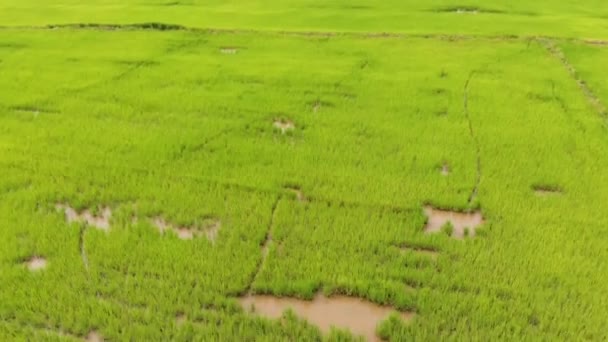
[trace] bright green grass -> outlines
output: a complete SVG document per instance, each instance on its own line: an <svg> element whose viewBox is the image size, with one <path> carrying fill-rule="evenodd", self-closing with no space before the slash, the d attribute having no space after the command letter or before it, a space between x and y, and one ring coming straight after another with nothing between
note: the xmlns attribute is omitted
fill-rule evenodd
<svg viewBox="0 0 608 342"><path fill-rule="evenodd" d="M322 37L259 33L222 34L181 32L6 29L0 32L0 262L0 340L70 340L96 330L109 340L321 340L318 330L292 316L280 323L246 315L235 300L250 288L256 292L311 298L317 291L349 294L418 314L409 325L384 323L381 333L392 340L606 340L608 249L607 189L608 139L605 123L565 69L539 42L521 40ZM476 238L463 241L422 233L424 203L459 209L480 207L488 222ZM54 206L63 201L79 208L113 207L110 234L90 228L83 237L90 268L86 272L79 250L80 224L68 225ZM178 224L193 224L211 216L221 219L222 227L215 245L203 238L185 242L170 234L161 236L147 219L159 215ZM582 78L599 71L605 50L571 44ZM42 255L50 262L45 270L32 274L21 263L32 255ZM437 261L398 249L405 244L439 250ZM250 284L262 257L261 246L270 228L273 238L268 257L254 283ZM533 186L558 186L564 193L546 197L534 196ZM277 117L292 120L297 128L283 135L272 125ZM477 178L477 149L481 168L478 196L469 206L468 200ZM310 201L302 204L285 187L299 186ZM600 76L589 81L607 99ZM189 322L177 327L174 315L186 312ZM453 172L446 178L438 172L445 161ZM238 47L236 55L221 54L221 47ZM468 79L468 114L464 108L465 84ZM336 332L329 339L352 338Z"/></svg>
<svg viewBox="0 0 608 342"><path fill-rule="evenodd" d="M429 0L425 1L405 0L372 1L324 0L291 0L285 1L271 0L237 1L167 0L95 0L84 3L79 0L5 0L0 5L0 22L2 26L62 24L69 23L101 23L124 24L147 22L164 22L200 28L247 29L315 31L398 32L414 34L453 34L549 36L608 39L608 6L605 0L545 0L539 1L517 0ZM478 10L478 14L466 13L454 13L458 9Z"/></svg>
<svg viewBox="0 0 608 342"><path fill-rule="evenodd" d="M4 31L2 35L0 70L2 76L2 187L8 249L1 258L11 271L1 275L9 286L2 293L2 337L30 339L81 336L93 328L112 339L316 339L319 333L302 323L276 324L243 316L233 299L247 290L310 298L318 289L355 295L419 313L409 327L385 325L382 334L393 339L605 339L601 317L605 317L604 240L604 125L563 67L536 42L472 40L451 42L415 39L314 38L261 34L228 35L138 32ZM26 18L7 10L10 25L93 21L115 23L163 21L199 27L368 31L394 30L415 33L451 33L589 36L583 25L562 25L564 20L593 26L593 37L601 37L602 29L586 16L602 16L567 3L550 7L523 4L485 9L508 12L473 15L439 14L409 5L391 21L386 8L355 8L345 21L345 5L295 11L273 10L244 11L243 6L214 5L161 10L145 5L55 7L58 15L46 14L41 21L21 2ZM464 209L476 179L476 143L480 151L481 181L476 203L490 221L478 239L461 244L443 237L421 235L423 203ZM68 228L52 205L63 200L82 208L111 203L115 212L110 236L92 230L85 235L90 271L85 273L78 250L79 226ZM159 214L177 223L190 224L210 215L221 219L224 227L216 244L159 236L145 219ZM601 98L606 98L601 72L603 50L574 43L564 45L568 57ZM267 232L273 205L278 199L270 255L255 283L250 284L261 256L259 245ZM51 262L43 274L32 276L18 263L31 255L43 255ZM442 252L438 262L398 251L403 244L433 247ZM297 130L283 137L271 126L275 117L294 120ZM555 186L564 190L563 196L534 198L532 185ZM297 203L284 186L300 186L312 203ZM185 312L193 323L177 329L173 321L177 312ZM442 19L413 27L406 15ZM463 87L468 78L469 123L463 109ZM444 160L450 164L453 174L443 179L437 171ZM221 46L238 46L238 55L221 55ZM131 216L140 216L140 223L132 224ZM379 27L373 16L385 19Z"/></svg>

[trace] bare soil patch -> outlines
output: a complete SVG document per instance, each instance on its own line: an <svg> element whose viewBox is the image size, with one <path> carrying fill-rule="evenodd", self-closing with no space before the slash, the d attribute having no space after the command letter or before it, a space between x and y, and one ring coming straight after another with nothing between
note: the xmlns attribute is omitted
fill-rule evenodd
<svg viewBox="0 0 608 342"><path fill-rule="evenodd" d="M86 337L85 341L88 342L103 342L104 340L104 338L96 331L91 331Z"/></svg>
<svg viewBox="0 0 608 342"><path fill-rule="evenodd" d="M282 134L284 134L288 131L293 130L295 129L295 125L292 121L283 119L275 119L273 123L273 126L281 131Z"/></svg>
<svg viewBox="0 0 608 342"><path fill-rule="evenodd" d="M542 197L546 197L560 195L562 194L562 190L560 188L547 186L533 186L533 190L536 196Z"/></svg>
<svg viewBox="0 0 608 342"><path fill-rule="evenodd" d="M382 306L356 298L343 296L328 297L318 294L312 301L308 301L291 298L280 298L264 295L248 296L240 299L240 303L244 310L272 319L279 319L285 310L292 309L298 316L319 327L323 333L328 334L332 326L337 328L350 330L353 334L362 336L369 341L382 341L375 335L375 330L378 323L386 319L392 312L397 312L403 321L410 321L414 314L398 312L389 307Z"/></svg>
<svg viewBox="0 0 608 342"><path fill-rule="evenodd" d="M588 39L584 40L585 43L593 45L598 45L603 46L608 45L608 41L604 40L591 39Z"/></svg>
<svg viewBox="0 0 608 342"><path fill-rule="evenodd" d="M105 231L108 231L110 227L110 220L112 213L110 207L103 207L100 213L100 216L94 216L89 209L79 213L73 208L68 205L64 204L57 204L56 208L65 212L66 219L68 223L77 222L83 222L89 225Z"/></svg>
<svg viewBox="0 0 608 342"><path fill-rule="evenodd" d="M424 206L424 212L427 217L427 223L424 229L426 233L434 233L441 232L448 222L453 228L451 236L455 238L463 238L467 235L464 231L468 231L468 236L474 236L477 227L481 226L485 222L480 211L470 212L461 212L437 209L430 206Z"/></svg>
<svg viewBox="0 0 608 342"><path fill-rule="evenodd" d="M483 8L472 6L460 5L462 6L451 6L438 8L433 11L438 12L462 14L480 14L478 13L487 14L502 14L506 13L505 11L494 9L487 8Z"/></svg>
<svg viewBox="0 0 608 342"><path fill-rule="evenodd" d="M31 271L33 272L42 270L42 269L46 268L47 264L47 260L45 258L38 256L34 256L25 262L26 267Z"/></svg>
<svg viewBox="0 0 608 342"><path fill-rule="evenodd" d="M176 314L176 325L179 326L183 325L187 320L187 316L183 313L180 313Z"/></svg>
<svg viewBox="0 0 608 342"><path fill-rule="evenodd" d="M203 236L207 238L210 242L215 242L218 234L221 227L221 223L218 219L210 220L201 226L193 226L189 227L185 226L177 226L168 222L161 217L157 217L152 220L152 222L160 231L162 235L167 231L173 231L177 235L179 239L186 240L191 240Z"/></svg>
<svg viewBox="0 0 608 342"><path fill-rule="evenodd" d="M459 8L457 9L451 12L453 12L459 14L478 14L479 12L478 10L474 9Z"/></svg>
<svg viewBox="0 0 608 342"><path fill-rule="evenodd" d="M313 104L313 112L315 113L319 112L318 111L321 107L321 103L318 101Z"/></svg>

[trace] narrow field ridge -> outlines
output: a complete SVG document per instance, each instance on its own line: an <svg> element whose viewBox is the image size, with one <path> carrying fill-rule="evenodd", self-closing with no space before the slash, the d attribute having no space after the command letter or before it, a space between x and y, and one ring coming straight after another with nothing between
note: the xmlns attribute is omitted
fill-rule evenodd
<svg viewBox="0 0 608 342"><path fill-rule="evenodd" d="M538 41L543 45L551 55L560 61L560 62L576 82L590 103L599 114L605 118L608 118L608 112L605 106L588 85L579 75L575 67L570 63L561 49L557 46L553 40L545 39L539 39ZM608 44L608 42L602 41L588 41L587 39L586 43L591 44Z"/></svg>
<svg viewBox="0 0 608 342"><path fill-rule="evenodd" d="M418 38L454 41L461 40L490 40L509 41L542 40L567 41L575 41L593 45L608 45L608 40L597 39L567 38L552 36L526 35L482 35L468 34L416 33L379 32L333 31L266 30L254 29L232 29L196 27L192 27L168 23L151 23L110 24L96 23L72 23L41 25L30 25L0 26L0 30L52 30L63 29L109 31L185 31L210 34L264 34L290 36L333 37L387 38Z"/></svg>
<svg viewBox="0 0 608 342"><path fill-rule="evenodd" d="M251 290L261 271L266 261L269 250L270 245L272 242L272 232L274 224L277 209L278 205L282 198L282 196L278 195L272 207L271 211L271 215L266 235L264 240L261 246L262 256L261 260L258 265L252 278L245 292L249 295L251 294Z"/></svg>
<svg viewBox="0 0 608 342"><path fill-rule="evenodd" d="M466 81L464 86L463 99L463 108L465 116L468 122L470 136L474 144L476 155L476 176L475 183L469 196L467 204L470 207L477 196L478 190L482 175L481 176L482 169L481 164L480 149L480 145L474 130L472 122L469 111L469 102L468 98L469 90L470 83L474 75L474 71L471 71Z"/></svg>

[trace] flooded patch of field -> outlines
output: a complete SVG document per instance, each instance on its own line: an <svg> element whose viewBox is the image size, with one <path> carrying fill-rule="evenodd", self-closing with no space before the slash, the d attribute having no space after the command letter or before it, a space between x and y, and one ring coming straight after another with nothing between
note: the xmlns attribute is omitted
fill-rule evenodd
<svg viewBox="0 0 608 342"><path fill-rule="evenodd" d="M68 205L64 204L56 204L56 209L65 211L65 216L68 223L77 222L83 222L89 225L105 231L108 231L110 227L110 220L112 213L110 207L103 207L100 213L100 216L94 216L90 210L86 210L80 213L73 208Z"/></svg>
<svg viewBox="0 0 608 342"><path fill-rule="evenodd" d="M47 267L47 261L45 258L38 256L34 256L25 262L25 264L28 269L29 270L33 272L41 270Z"/></svg>
<svg viewBox="0 0 608 342"><path fill-rule="evenodd" d="M380 341L375 332L377 325L392 313L398 313L403 321L410 321L414 314L398 312L392 308L378 305L367 301L351 297L342 296L328 297L318 294L312 301L308 301L291 298L280 298L264 295L248 296L240 299L240 304L246 311L272 319L279 319L285 310L291 309L300 317L317 326L325 334L329 333L332 326L341 329L347 329L355 335L363 336L367 341Z"/></svg>
<svg viewBox="0 0 608 342"><path fill-rule="evenodd" d="M278 119L273 122L273 126L281 131L282 134L284 134L288 131L295 129L295 124L291 121L290 120Z"/></svg>
<svg viewBox="0 0 608 342"><path fill-rule="evenodd" d="M221 222L218 220L211 220L200 226L193 226L189 227L183 226L176 226L168 222L161 217L157 217L152 220L152 222L159 230L163 234L167 231L173 231L177 235L179 239L186 240L191 240L196 237L196 238L204 236L211 242L215 241L221 227Z"/></svg>
<svg viewBox="0 0 608 342"><path fill-rule="evenodd" d="M467 235L464 231L468 231L468 236L474 236L476 228L483 224L484 220L480 211L470 212L461 212L437 209L430 206L424 206L424 212L427 217L427 223L424 229L426 233L435 233L439 232L449 223L452 227L452 232L451 236L455 238L463 238Z"/></svg>

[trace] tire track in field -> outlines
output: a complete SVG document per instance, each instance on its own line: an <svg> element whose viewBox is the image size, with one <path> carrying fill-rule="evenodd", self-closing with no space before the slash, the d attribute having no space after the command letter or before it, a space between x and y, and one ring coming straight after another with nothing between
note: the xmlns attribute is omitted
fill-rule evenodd
<svg viewBox="0 0 608 342"><path fill-rule="evenodd" d="M261 260L259 262L251 280L245 291L245 294L251 294L252 288L263 268L266 262L269 251L270 244L272 243L272 232L274 225L276 213L278 205L282 198L282 194L278 194L274 202L271 210L271 214L266 235L261 246L262 256Z"/></svg>
<svg viewBox="0 0 608 342"><path fill-rule="evenodd" d="M546 48L550 55L558 60L568 72L572 79L573 78L589 102L594 108L604 119L608 119L608 112L606 107L589 86L586 81L582 79L574 66L570 63L561 49L557 46L553 40L543 39L539 39L538 42Z"/></svg>
<svg viewBox="0 0 608 342"><path fill-rule="evenodd" d="M470 208L473 202L477 197L482 175L481 154L479 141L476 135L472 122L469 111L469 94L470 84L475 72L474 70L469 73L467 80L465 82L463 92L463 110L468 123L469 130L469 134L473 142L475 150L476 156L476 176L475 183L472 189L468 199L467 206Z"/></svg>

